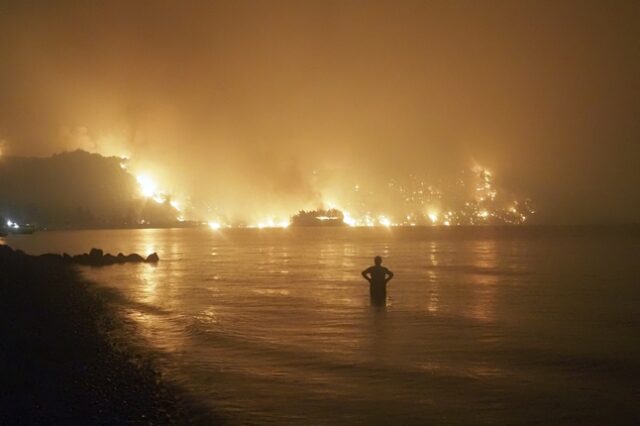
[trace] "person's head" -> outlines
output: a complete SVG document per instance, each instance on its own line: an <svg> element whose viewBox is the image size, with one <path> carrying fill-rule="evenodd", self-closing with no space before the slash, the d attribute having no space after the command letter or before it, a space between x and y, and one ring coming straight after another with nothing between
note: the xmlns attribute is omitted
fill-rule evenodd
<svg viewBox="0 0 640 426"><path fill-rule="evenodd" d="M380 266L382 262L382 258L380 256L376 256L374 259L375 266L376 265Z"/></svg>

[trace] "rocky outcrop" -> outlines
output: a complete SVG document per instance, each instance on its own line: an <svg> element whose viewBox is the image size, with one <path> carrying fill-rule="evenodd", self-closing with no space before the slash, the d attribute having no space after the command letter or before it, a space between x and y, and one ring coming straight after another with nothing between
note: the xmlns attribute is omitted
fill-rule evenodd
<svg viewBox="0 0 640 426"><path fill-rule="evenodd" d="M29 256L32 257L37 257L53 261L97 267L117 264L134 263L143 263L156 264L159 260L158 254L154 252L145 258L140 255L135 253L127 255L120 253L116 256L108 253L106 254L100 249L92 248L89 253L86 253L72 256L67 253L60 254L54 253L48 253L38 256ZM20 250L15 250L15 252L9 247L5 245L0 245L0 255L5 252L8 253L14 253L18 256L28 256Z"/></svg>
<svg viewBox="0 0 640 426"><path fill-rule="evenodd" d="M140 255L135 253L127 255L120 253L115 256L109 253L105 254L102 249L92 248L89 253L77 255L71 257L71 262L83 265L94 266L104 266L116 264L131 263L157 263L159 260L159 256L155 253L150 254L146 259Z"/></svg>

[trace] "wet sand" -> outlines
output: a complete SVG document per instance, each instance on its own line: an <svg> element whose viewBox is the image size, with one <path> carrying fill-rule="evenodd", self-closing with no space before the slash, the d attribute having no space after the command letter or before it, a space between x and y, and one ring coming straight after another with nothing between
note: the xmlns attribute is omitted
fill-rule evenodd
<svg viewBox="0 0 640 426"><path fill-rule="evenodd" d="M0 384L0 424L221 424L221 420L175 386L165 382L150 361L135 353L131 348L115 346L107 336L119 327L119 321L104 299L66 263L54 257L27 255L0 244Z"/></svg>

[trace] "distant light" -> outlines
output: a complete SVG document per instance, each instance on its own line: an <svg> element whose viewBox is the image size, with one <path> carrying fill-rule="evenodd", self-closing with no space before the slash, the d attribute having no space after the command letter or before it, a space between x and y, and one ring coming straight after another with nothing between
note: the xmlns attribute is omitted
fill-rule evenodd
<svg viewBox="0 0 640 426"><path fill-rule="evenodd" d="M156 183L147 175L137 175L136 178L139 185L140 191L143 196L147 198L152 197L156 193L157 187Z"/></svg>
<svg viewBox="0 0 640 426"><path fill-rule="evenodd" d="M221 224L218 222L210 221L212 222L208 222L208 226L212 229L215 230L219 230L221 228Z"/></svg>
<svg viewBox="0 0 640 426"><path fill-rule="evenodd" d="M349 226L353 227L356 226L357 222L347 211L343 212L343 222Z"/></svg>
<svg viewBox="0 0 640 426"><path fill-rule="evenodd" d="M439 214L435 212L430 212L429 211L428 216L431 221L431 222L435 224L438 220Z"/></svg>
<svg viewBox="0 0 640 426"><path fill-rule="evenodd" d="M391 222L388 218L384 216L380 216L378 221L379 221L380 224L386 227L390 227L391 226Z"/></svg>

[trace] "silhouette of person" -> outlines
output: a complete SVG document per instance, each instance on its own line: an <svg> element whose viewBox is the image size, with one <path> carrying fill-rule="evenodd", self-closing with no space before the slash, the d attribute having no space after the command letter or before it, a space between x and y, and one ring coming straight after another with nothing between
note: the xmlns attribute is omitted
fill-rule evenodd
<svg viewBox="0 0 640 426"><path fill-rule="evenodd" d="M381 301L386 303L386 284L393 278L394 274L388 269L382 266L382 258L379 256L375 256L374 261L375 265L364 270L361 274L370 284L370 295L372 304L380 304Z"/></svg>

